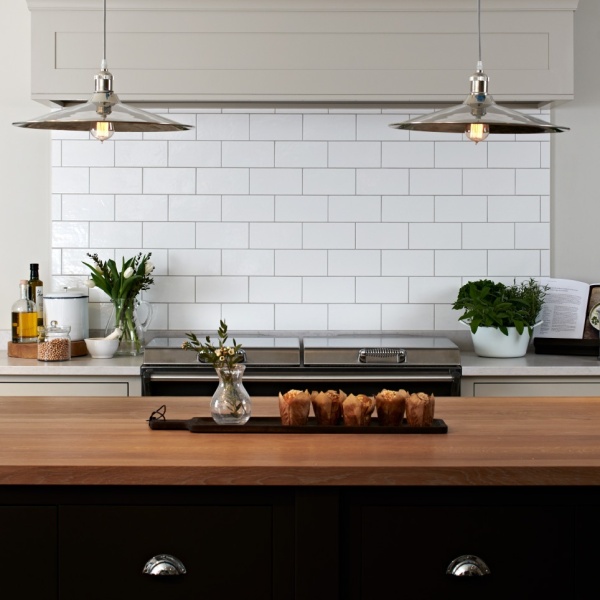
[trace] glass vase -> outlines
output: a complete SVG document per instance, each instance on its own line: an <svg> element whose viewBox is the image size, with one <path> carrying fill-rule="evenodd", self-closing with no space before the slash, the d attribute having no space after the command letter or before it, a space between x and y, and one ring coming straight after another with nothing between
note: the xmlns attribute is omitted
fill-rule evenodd
<svg viewBox="0 0 600 600"><path fill-rule="evenodd" d="M115 354L123 356L135 356L143 353L144 343L144 334L148 327L152 316L152 306L147 302L135 298L137 297L112 299L112 311L107 324L105 332L107 336L113 333L117 327L120 329L119 346Z"/></svg>
<svg viewBox="0 0 600 600"><path fill-rule="evenodd" d="M245 365L237 364L231 368L223 367L215 369L219 378L219 384L212 398L210 406L212 419L218 424L227 425L243 425L251 418L251 399L243 384L242 380L245 369Z"/></svg>

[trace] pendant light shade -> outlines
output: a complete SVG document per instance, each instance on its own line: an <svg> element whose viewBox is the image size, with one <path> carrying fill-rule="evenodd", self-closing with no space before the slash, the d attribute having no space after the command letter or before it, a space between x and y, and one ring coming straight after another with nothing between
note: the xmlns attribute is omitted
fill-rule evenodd
<svg viewBox="0 0 600 600"><path fill-rule="evenodd" d="M95 137L101 141L108 139L116 132L164 132L188 130L192 127L122 103L113 90L113 76L107 69L105 57L101 64L101 70L95 77L95 90L90 100L82 104L51 112L31 120L12 123L18 127L50 130L89 131ZM106 0L104 0L104 54L106 57Z"/></svg>
<svg viewBox="0 0 600 600"><path fill-rule="evenodd" d="M482 141L491 133L498 134L525 134L556 133L569 130L569 128L554 125L542 120L496 104L492 97L488 92L489 77L484 73L481 58L480 0L478 0L477 10L478 22L479 58L476 70L470 78L471 89L470 93L462 104L421 116L399 123L391 124L390 127L400 129L436 132L459 133L464 133L475 143Z"/></svg>

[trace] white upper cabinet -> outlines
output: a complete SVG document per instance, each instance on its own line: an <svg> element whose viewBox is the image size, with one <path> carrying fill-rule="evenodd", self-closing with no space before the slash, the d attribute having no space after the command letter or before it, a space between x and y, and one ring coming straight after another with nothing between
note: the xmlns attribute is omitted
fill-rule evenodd
<svg viewBox="0 0 600 600"><path fill-rule="evenodd" d="M245 103L249 102L384 103L452 102L464 100L469 91L468 77L475 69L478 56L476 0L107 0L107 61L115 80L115 90L123 101L154 103ZM490 92L496 100L539 104L573 98L573 19L578 0L481 0L482 53L485 70L490 77ZM93 90L93 76L99 69L103 53L102 26L102 0L27 0L32 16L32 98L45 102L86 101Z"/></svg>

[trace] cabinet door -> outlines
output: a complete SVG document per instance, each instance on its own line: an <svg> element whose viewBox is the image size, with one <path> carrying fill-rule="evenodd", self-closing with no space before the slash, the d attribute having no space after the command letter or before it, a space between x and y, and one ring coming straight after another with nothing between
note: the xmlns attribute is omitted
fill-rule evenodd
<svg viewBox="0 0 600 600"><path fill-rule="evenodd" d="M16 599L34 599L53 600L57 598L56 557L56 507L24 507L2 506L0 510L0 563L3 567L2 582L0 586L0 597Z"/></svg>
<svg viewBox="0 0 600 600"><path fill-rule="evenodd" d="M68 506L60 508L60 578L61 600L104 600L108 598L174 600L196 598L207 600L290 598L273 592L279 586L273 580L283 574L276 560L273 541L273 507L261 505L244 506ZM155 576L142 574L145 563L154 555L169 554L179 559L188 571L185 575ZM293 557L288 556L289 567L293 569Z"/></svg>
<svg viewBox="0 0 600 600"><path fill-rule="evenodd" d="M348 535L347 554L343 561L342 581L346 587L342 597L349 599L376 600L395 597L502 600L509 598L573 598L572 519L570 509L526 506L406 506L364 505L356 508L352 522L347 523ZM465 555L476 555L486 563L491 573L485 576L461 577L446 575L446 569L453 559Z"/></svg>

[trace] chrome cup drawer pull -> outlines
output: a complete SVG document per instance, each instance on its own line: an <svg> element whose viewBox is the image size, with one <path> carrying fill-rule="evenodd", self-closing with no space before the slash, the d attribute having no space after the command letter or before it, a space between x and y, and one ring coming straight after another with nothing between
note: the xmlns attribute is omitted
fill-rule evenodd
<svg viewBox="0 0 600 600"><path fill-rule="evenodd" d="M482 559L474 555L463 555L454 559L447 568L446 574L452 576L482 576L489 575L491 571Z"/></svg>
<svg viewBox="0 0 600 600"><path fill-rule="evenodd" d="M176 576L186 574L186 569L182 562L174 556L166 554L159 554L148 560L143 569L143 574L165 576Z"/></svg>

